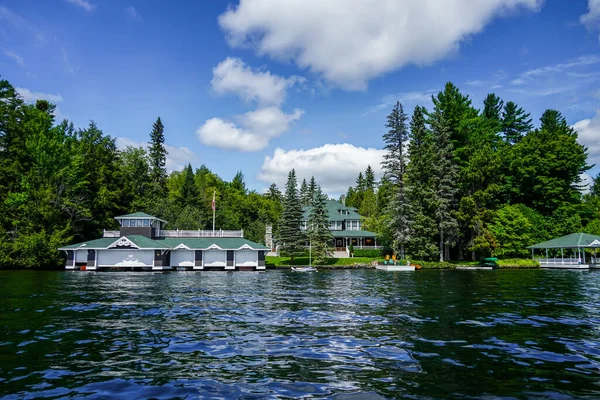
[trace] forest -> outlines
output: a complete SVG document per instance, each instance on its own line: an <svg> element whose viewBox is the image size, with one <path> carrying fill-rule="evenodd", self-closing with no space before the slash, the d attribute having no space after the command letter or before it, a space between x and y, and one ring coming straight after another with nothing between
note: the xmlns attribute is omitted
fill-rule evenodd
<svg viewBox="0 0 600 400"><path fill-rule="evenodd" d="M86 128L77 129L68 120L56 121L55 106L43 100L27 105L7 80L0 80L0 268L55 268L64 265L64 255L56 250L60 246L101 237L103 229L119 229L113 217L131 212L144 211L168 221L168 229L212 229L212 198L216 196L216 227L223 229L244 229L244 236L256 242L264 242L265 228L267 224L277 221L281 213L281 194L274 184L264 195L247 189L242 172L238 172L230 181L223 180L204 165L195 170L189 165L181 171L166 172L165 129L159 117L149 128L148 148L134 148L118 149L114 138L107 135L92 121Z"/></svg>
<svg viewBox="0 0 600 400"><path fill-rule="evenodd" d="M365 229L377 232L381 242L400 256L420 260L474 260L491 255L504 258L531 256L526 246L571 233L582 232L600 235L600 174L588 185L582 184L581 175L594 167L587 162L587 149L577 142L577 134L558 110L549 109L543 113L536 129L529 114L513 102L505 102L494 94L488 94L480 110L451 82L433 98L433 108L416 107L410 118L398 102L387 118L387 131L383 136L386 152L381 180L374 184L371 167L358 175L355 186L349 188L346 197L347 205L356 207L365 219Z"/></svg>
<svg viewBox="0 0 600 400"><path fill-rule="evenodd" d="M515 104L489 94L480 110L452 84L448 83L442 92L433 97L433 109L416 107L410 118L398 102L385 121L383 173L377 181L372 166L358 176L355 185L346 192L346 204L358 208L364 219L364 228L378 233L378 241L400 256L424 260L471 260L488 254L503 257L528 257L527 245L565 234L581 231L600 235L600 176L589 189L582 185L580 175L593 167L587 163L587 150L577 142L577 134L557 110L547 110L536 129L529 114ZM322 227L325 222L320 205L326 197L313 179L297 188L295 172L291 170L284 195L273 183L264 194L247 189L241 170L228 182L203 165L195 170L189 165L181 171L166 171L165 129L159 117L149 128L148 147L118 149L114 138L107 135L92 121L86 128L77 128L68 120L58 121L55 116L55 106L44 100L27 105L7 80L0 80L0 268L45 268L63 266L63 255L56 250L59 246L101 237L103 229L118 229L114 216L142 210L168 221L168 229L210 229L212 225L212 197L216 197L216 227L224 229L242 229L250 240L264 243L265 225L274 224L275 234L293 252L301 252L307 237L299 231L300 205L317 204L310 220L318 229L307 235L323 242L317 250L326 255L326 242L330 236Z"/></svg>

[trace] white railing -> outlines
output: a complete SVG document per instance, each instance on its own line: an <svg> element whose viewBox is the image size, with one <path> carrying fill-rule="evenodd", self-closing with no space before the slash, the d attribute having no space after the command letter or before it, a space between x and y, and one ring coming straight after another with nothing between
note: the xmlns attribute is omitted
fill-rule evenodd
<svg viewBox="0 0 600 400"><path fill-rule="evenodd" d="M554 264L567 265L592 264L596 264L598 260L593 257L587 258L585 263L583 263L583 259L573 258L565 258L558 257L554 258L536 258L535 260L543 264Z"/></svg>
<svg viewBox="0 0 600 400"><path fill-rule="evenodd" d="M106 238L116 238L120 237L120 231L112 231L104 230L103 233L103 237Z"/></svg>
<svg viewBox="0 0 600 400"><path fill-rule="evenodd" d="M221 229L213 231L211 230L162 230L156 234L159 237L228 237L243 238L243 230L219 230Z"/></svg>

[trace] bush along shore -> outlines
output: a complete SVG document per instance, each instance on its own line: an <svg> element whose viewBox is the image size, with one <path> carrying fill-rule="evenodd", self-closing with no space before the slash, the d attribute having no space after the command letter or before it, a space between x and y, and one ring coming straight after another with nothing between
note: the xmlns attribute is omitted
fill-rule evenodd
<svg viewBox="0 0 600 400"><path fill-rule="evenodd" d="M374 269L377 264L383 264L384 258L362 257L354 257L352 258L331 258L327 259L326 263L312 264L315 267L323 269ZM441 262L410 260L411 265L420 265L422 270L452 270L458 267L476 267L481 264L478 262L457 261L449 262ZM305 266L309 265L309 257L295 257L293 261L290 257L286 257L266 256L266 266L270 269L288 269L294 266ZM539 262L529 259L507 259L505 260L498 260L498 269L536 269L540 267Z"/></svg>

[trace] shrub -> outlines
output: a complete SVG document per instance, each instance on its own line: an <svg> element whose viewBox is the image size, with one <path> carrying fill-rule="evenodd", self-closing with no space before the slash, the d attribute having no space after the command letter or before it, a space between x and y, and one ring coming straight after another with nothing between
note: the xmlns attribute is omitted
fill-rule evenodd
<svg viewBox="0 0 600 400"><path fill-rule="evenodd" d="M357 257L366 257L379 258L383 256L383 254L382 250L378 250L360 249L355 249L354 252L354 256Z"/></svg>
<svg viewBox="0 0 600 400"><path fill-rule="evenodd" d="M530 259L507 259L503 260L499 260L498 263L499 268L509 269L512 268L539 268L540 265L538 261Z"/></svg>

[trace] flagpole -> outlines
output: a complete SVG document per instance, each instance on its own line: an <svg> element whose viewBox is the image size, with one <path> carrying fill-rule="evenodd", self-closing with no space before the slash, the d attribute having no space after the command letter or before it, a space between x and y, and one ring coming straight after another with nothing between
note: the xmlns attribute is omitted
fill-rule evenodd
<svg viewBox="0 0 600 400"><path fill-rule="evenodd" d="M215 227L215 215L216 207L215 202L216 190L214 190L213 195L212 207L213 213L213 235L214 237Z"/></svg>

